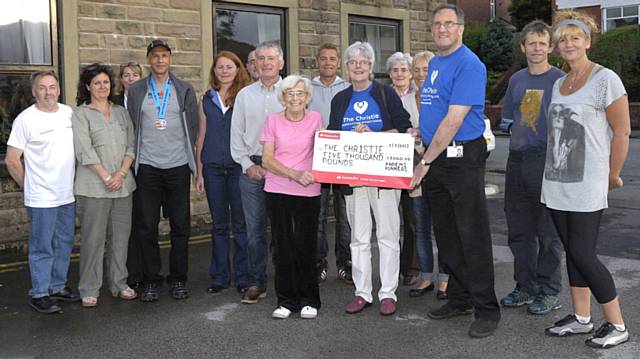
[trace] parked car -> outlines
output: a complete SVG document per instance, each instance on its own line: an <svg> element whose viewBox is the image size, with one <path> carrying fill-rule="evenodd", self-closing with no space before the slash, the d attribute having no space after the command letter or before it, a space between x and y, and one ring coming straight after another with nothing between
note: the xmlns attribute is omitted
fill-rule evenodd
<svg viewBox="0 0 640 359"><path fill-rule="evenodd" d="M498 126L498 129L503 132L510 135L511 133L511 129L513 124L513 120L509 119L502 118L501 121Z"/></svg>

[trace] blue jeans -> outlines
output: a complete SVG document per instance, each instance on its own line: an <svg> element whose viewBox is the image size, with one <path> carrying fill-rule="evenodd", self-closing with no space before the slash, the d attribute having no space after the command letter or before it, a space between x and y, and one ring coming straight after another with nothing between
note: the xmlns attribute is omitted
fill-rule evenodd
<svg viewBox="0 0 640 359"><path fill-rule="evenodd" d="M234 255L233 259L236 287L241 288L246 287L249 280L247 265L247 239L246 228L241 198L241 193L239 185L239 178L242 173L241 167L237 165L227 167L211 164L204 164L203 169L204 184L210 211L213 219L212 240L212 254L209 273L213 284L228 288L230 281L229 246L229 232L230 216L234 237Z"/></svg>
<svg viewBox="0 0 640 359"><path fill-rule="evenodd" d="M32 287L29 291L29 295L33 298L39 298L61 291L66 285L71 252L73 247L75 231L75 202L53 208L41 208L27 207L28 214L31 222L31 229L29 235L29 252L28 256L32 283Z"/></svg>
<svg viewBox="0 0 640 359"><path fill-rule="evenodd" d="M243 173L239 179L239 184L243 209L246 223L247 233L248 285L266 289L267 275L268 250L266 236L266 194L264 191L264 180L257 181L253 180Z"/></svg>
<svg viewBox="0 0 640 359"><path fill-rule="evenodd" d="M428 200L426 194L426 188L423 188L423 195L412 198L413 202L416 227L415 235L417 254L420 269L420 273L417 279L421 280L437 281L448 282L449 276L442 261L438 257L438 266L439 271L437 277L433 273L434 260L431 233L431 216L428 205Z"/></svg>

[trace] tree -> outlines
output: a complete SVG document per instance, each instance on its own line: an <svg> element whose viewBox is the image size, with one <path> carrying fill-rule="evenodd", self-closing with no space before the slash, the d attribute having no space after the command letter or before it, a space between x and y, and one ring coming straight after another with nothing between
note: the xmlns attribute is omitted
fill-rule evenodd
<svg viewBox="0 0 640 359"><path fill-rule="evenodd" d="M509 7L509 11L511 18L511 22L517 29L519 31L528 23L534 20L541 20L547 23L551 23L552 17L551 0L512 0L511 6Z"/></svg>
<svg viewBox="0 0 640 359"><path fill-rule="evenodd" d="M481 48L481 58L489 70L499 72L507 70L513 63L515 58L514 51L513 34L509 28L504 24L498 21L493 21L488 25L487 30L483 35L480 46Z"/></svg>

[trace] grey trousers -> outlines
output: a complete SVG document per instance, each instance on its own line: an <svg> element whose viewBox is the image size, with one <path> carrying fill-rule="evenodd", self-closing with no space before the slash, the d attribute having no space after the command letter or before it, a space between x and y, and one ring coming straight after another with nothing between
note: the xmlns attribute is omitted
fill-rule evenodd
<svg viewBox="0 0 640 359"><path fill-rule="evenodd" d="M81 227L80 272L79 291L81 297L98 297L102 285L103 271L103 260L106 252L107 283L111 292L121 291L127 288L126 280L128 275L126 264L129 238L131 229L132 207L132 195L121 198L96 198L81 196L77 196L77 212Z"/></svg>

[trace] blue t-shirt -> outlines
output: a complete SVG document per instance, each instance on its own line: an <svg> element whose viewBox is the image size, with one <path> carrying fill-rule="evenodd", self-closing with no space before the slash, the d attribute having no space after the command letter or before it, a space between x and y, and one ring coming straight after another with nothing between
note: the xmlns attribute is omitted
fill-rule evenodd
<svg viewBox="0 0 640 359"><path fill-rule="evenodd" d="M429 144L441 122L447 114L450 105L472 106L458 132L454 135L454 140L465 141L472 140L482 136L485 129L483 117L486 81L487 77L485 66L474 53L463 44L458 50L446 56L435 56L429 63L429 71L420 93L420 129L424 143Z"/></svg>
<svg viewBox="0 0 640 359"><path fill-rule="evenodd" d="M370 93L373 83L368 87L361 91L354 91L346 111L343 118L342 127L342 131L351 131L359 124L366 124L372 131L377 132L381 130L383 125L381 112L378 104L372 97Z"/></svg>
<svg viewBox="0 0 640 359"><path fill-rule="evenodd" d="M556 67L552 67L547 71L541 74L533 75L529 73L528 67L517 72L510 78L508 87L503 103L502 118L514 120L511 129L510 150L518 151L537 150L545 150L547 143L547 119L548 107L551 100L553 85L558 78L562 77L565 73Z"/></svg>

